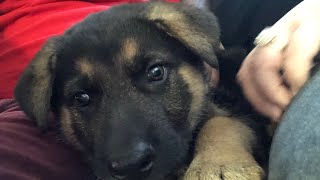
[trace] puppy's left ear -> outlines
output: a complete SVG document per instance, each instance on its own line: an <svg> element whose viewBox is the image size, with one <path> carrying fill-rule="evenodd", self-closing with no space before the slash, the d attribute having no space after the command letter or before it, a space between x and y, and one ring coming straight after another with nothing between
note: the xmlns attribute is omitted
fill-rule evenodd
<svg viewBox="0 0 320 180"><path fill-rule="evenodd" d="M185 5L184 3L172 3L154 2L149 4L146 10L142 16L147 19L156 25L157 27L184 44L188 48L204 60L208 64L213 67L218 69L218 61L214 51L219 48L220 42L220 32L217 20L213 13L209 11L198 8L194 6Z"/></svg>
<svg viewBox="0 0 320 180"><path fill-rule="evenodd" d="M15 89L15 98L18 103L23 111L31 118L36 121L39 128L46 131L47 126L48 114L51 106L50 102L52 94L52 87L55 75L56 59L56 49L57 45L60 40L60 37L54 37L49 39L41 49L35 56L34 58L23 73L19 80Z"/></svg>

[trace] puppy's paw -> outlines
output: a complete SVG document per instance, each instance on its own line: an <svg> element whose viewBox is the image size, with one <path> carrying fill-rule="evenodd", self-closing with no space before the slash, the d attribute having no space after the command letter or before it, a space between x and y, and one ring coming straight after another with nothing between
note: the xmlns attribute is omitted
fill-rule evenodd
<svg viewBox="0 0 320 180"><path fill-rule="evenodd" d="M231 166L227 167L227 166L222 168L222 176L224 180L259 180L263 179L264 175L264 171L263 170L260 166L256 165L246 166L248 165L240 165L236 166Z"/></svg>
<svg viewBox="0 0 320 180"><path fill-rule="evenodd" d="M262 168L251 158L247 159L243 159L243 161L227 161L223 162L219 161L215 162L215 160L211 158L200 157L200 155L195 157L184 176L184 180L261 180L264 176L264 172Z"/></svg>

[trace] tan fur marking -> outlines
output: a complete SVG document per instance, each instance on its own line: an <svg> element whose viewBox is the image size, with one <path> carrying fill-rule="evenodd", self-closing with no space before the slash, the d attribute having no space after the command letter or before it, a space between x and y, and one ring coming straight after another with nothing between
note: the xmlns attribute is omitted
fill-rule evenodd
<svg viewBox="0 0 320 180"><path fill-rule="evenodd" d="M61 120L61 124L63 132L68 142L74 145L75 145L76 148L80 150L82 149L82 146L77 139L74 133L74 131L72 125L73 123L71 117L71 113L66 107L62 107Z"/></svg>
<svg viewBox="0 0 320 180"><path fill-rule="evenodd" d="M88 60L84 59L79 59L76 64L78 69L81 73L86 75L90 77L91 76L92 76L94 72L93 68L94 70L93 66Z"/></svg>
<svg viewBox="0 0 320 180"><path fill-rule="evenodd" d="M199 72L195 70L192 66L188 65L183 65L179 68L178 72L188 86L188 88L192 96L192 100L189 114L188 118L191 125L193 128L197 123L198 122L193 122L194 119L198 119L200 110L201 109L203 108L203 104L205 96L206 90L205 84L203 78Z"/></svg>
<svg viewBox="0 0 320 180"><path fill-rule="evenodd" d="M40 102L47 97L43 97L47 95L46 93L38 93L41 92L46 92L51 86L52 81L51 79L52 75L48 70L48 60L49 58L46 59L37 61L34 65L35 72L36 74L36 78L37 82L36 83L38 88L35 88L31 89L35 92L33 92L34 98L32 98L33 102L33 104L37 105Z"/></svg>
<svg viewBox="0 0 320 180"><path fill-rule="evenodd" d="M125 39L122 45L121 50L121 56L127 61L131 62L133 61L135 56L137 55L138 51L138 44L136 40L132 38L129 38Z"/></svg>

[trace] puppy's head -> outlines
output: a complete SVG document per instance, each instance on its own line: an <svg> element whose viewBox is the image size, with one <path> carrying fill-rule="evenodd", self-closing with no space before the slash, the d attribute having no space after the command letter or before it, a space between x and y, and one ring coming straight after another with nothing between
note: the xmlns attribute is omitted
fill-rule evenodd
<svg viewBox="0 0 320 180"><path fill-rule="evenodd" d="M204 61L214 67L218 64L215 54L215 50L219 45L219 31L215 17L209 12L180 4L159 3L152 3L123 5L92 15L70 29L63 35L51 38L42 48L35 57L22 76L16 88L15 96L22 108L31 118L35 119L40 128L46 128L48 112L52 110L56 115L59 121L61 130L67 141L83 152L91 162L97 176L103 179L163 179L168 175L182 166L186 161L193 132L208 110L206 97L209 91L207 79L205 72Z"/></svg>

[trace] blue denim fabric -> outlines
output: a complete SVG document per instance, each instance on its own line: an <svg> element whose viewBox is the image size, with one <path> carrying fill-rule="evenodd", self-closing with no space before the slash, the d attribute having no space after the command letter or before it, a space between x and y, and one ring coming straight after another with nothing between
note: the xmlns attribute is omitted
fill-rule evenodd
<svg viewBox="0 0 320 180"><path fill-rule="evenodd" d="M285 114L281 123L277 130L271 149L269 168L269 180L320 180L320 72L318 72L307 84L303 89L296 97Z"/></svg>

